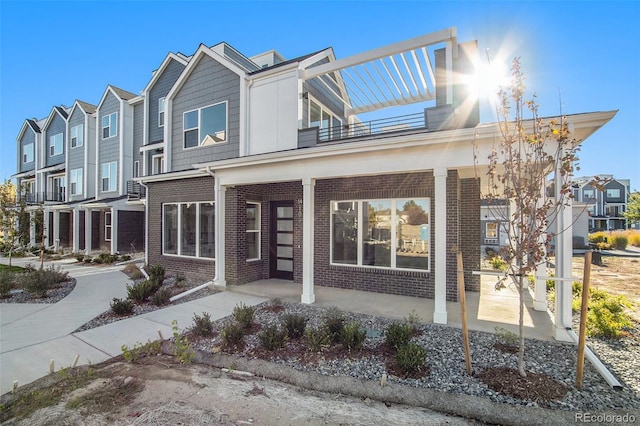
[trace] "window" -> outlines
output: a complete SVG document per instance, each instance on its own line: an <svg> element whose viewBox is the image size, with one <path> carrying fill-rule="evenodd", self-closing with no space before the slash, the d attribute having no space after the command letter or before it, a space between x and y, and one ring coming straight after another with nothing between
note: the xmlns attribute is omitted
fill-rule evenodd
<svg viewBox="0 0 640 426"><path fill-rule="evenodd" d="M216 144L226 142L227 138L227 101L184 113L183 117L184 149Z"/></svg>
<svg viewBox="0 0 640 426"><path fill-rule="evenodd" d="M487 222L485 226L485 238L490 239L495 239L498 237L497 232L497 223L495 222Z"/></svg>
<svg viewBox="0 0 640 426"><path fill-rule="evenodd" d="M112 137L117 136L117 119L118 115L116 111L112 113L102 117L102 138L107 139Z"/></svg>
<svg viewBox="0 0 640 426"><path fill-rule="evenodd" d="M158 127L163 127L164 125L165 105L165 98L163 97L158 100Z"/></svg>
<svg viewBox="0 0 640 426"><path fill-rule="evenodd" d="M345 201L331 201L331 263L340 264L396 269L429 270L430 236L430 198L418 198L416 199L396 199Z"/></svg>
<svg viewBox="0 0 640 426"><path fill-rule="evenodd" d="M133 176L135 178L139 177L140 175L140 163L139 161L135 161L134 163Z"/></svg>
<svg viewBox="0 0 640 426"><path fill-rule="evenodd" d="M618 188L614 189L608 189L606 190L606 194L607 198L620 198L620 189Z"/></svg>
<svg viewBox="0 0 640 426"><path fill-rule="evenodd" d="M583 195L585 199L591 199L595 198L595 193L594 189L584 189L583 191Z"/></svg>
<svg viewBox="0 0 640 426"><path fill-rule="evenodd" d="M341 121L326 108L311 98L309 100L309 127L320 127L319 136L320 140L336 139L340 137L341 125Z"/></svg>
<svg viewBox="0 0 640 426"><path fill-rule="evenodd" d="M30 143L23 146L22 154L23 156L23 163L27 163L35 161L34 160L34 143Z"/></svg>
<svg viewBox="0 0 640 426"><path fill-rule="evenodd" d="M52 136L51 135L49 144L50 156L53 156L62 154L63 150L63 133L59 133L57 134Z"/></svg>
<svg viewBox="0 0 640 426"><path fill-rule="evenodd" d="M102 185L101 187L103 192L108 192L117 190L116 189L117 162L111 162L109 163L103 163L101 166L101 179Z"/></svg>
<svg viewBox="0 0 640 426"><path fill-rule="evenodd" d="M65 202L66 184L66 177L63 175L58 175L49 177L49 187L51 191L47 196L47 201Z"/></svg>
<svg viewBox="0 0 640 426"><path fill-rule="evenodd" d="M205 258L215 258L215 204L211 202L194 202L192 203L172 203L163 205L163 254Z"/></svg>
<svg viewBox="0 0 640 426"><path fill-rule="evenodd" d="M160 174L164 172L164 155L156 155L152 157L152 173L153 175Z"/></svg>
<svg viewBox="0 0 640 426"><path fill-rule="evenodd" d="M70 172L70 189L71 195L77 195L82 194L83 190L83 171L82 167L77 169L72 169Z"/></svg>
<svg viewBox="0 0 640 426"><path fill-rule="evenodd" d="M70 133L71 142L71 146L72 148L77 147L79 147L83 145L84 132L84 126L81 124L71 128Z"/></svg>
<svg viewBox="0 0 640 426"><path fill-rule="evenodd" d="M260 207L259 203L248 202L246 208L246 260L257 260L261 258L260 247L261 238Z"/></svg>
<svg viewBox="0 0 640 426"><path fill-rule="evenodd" d="M111 241L112 239L112 213L110 212L105 212L105 220L104 237L105 241Z"/></svg>

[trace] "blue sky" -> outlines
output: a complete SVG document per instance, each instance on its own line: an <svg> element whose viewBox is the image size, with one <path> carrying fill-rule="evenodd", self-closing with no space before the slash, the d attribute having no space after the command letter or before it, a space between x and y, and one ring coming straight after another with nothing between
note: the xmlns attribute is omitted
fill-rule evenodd
<svg viewBox="0 0 640 426"><path fill-rule="evenodd" d="M617 116L584 143L580 155L580 175L608 174L631 179L632 189L640 189L640 49L640 2L543 2L428 2L387 1L319 2L252 2L182 1L38 2L2 0L0 6L0 178L4 180L16 172L16 137L26 118L47 116L54 105L71 105L76 98L97 105L108 83L135 93L139 93L169 51L192 54L200 43L210 45L225 41L249 57L274 48L288 59L331 46L339 58L449 27L457 27L459 41L478 40L480 51L521 57L529 93L537 93L542 115L550 115L611 110L619 110ZM481 121L494 121L491 109L481 110Z"/></svg>

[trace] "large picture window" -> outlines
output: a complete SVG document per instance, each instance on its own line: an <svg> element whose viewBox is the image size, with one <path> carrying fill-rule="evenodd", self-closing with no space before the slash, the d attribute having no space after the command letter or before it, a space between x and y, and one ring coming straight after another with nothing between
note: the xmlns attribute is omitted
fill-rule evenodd
<svg viewBox="0 0 640 426"><path fill-rule="evenodd" d="M430 249L430 198L407 198L405 199L395 199L331 201L331 263L369 267L429 271Z"/></svg>
<svg viewBox="0 0 640 426"><path fill-rule="evenodd" d="M246 208L246 260L256 260L260 259L261 255L260 249L261 233L260 210L260 204L258 203L248 202Z"/></svg>
<svg viewBox="0 0 640 426"><path fill-rule="evenodd" d="M184 113L183 118L184 149L216 144L226 142L227 138L227 101Z"/></svg>
<svg viewBox="0 0 640 426"><path fill-rule="evenodd" d="M163 205L163 254L215 259L215 208L213 202L194 202L192 203L168 203Z"/></svg>

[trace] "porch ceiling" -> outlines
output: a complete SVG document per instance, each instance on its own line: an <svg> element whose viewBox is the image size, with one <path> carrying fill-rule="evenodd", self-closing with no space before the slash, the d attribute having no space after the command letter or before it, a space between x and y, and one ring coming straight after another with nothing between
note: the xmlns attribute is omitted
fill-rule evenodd
<svg viewBox="0 0 640 426"><path fill-rule="evenodd" d="M437 45L445 45L447 49L447 67L451 69L451 58L457 56L457 42L456 27L450 28L379 48L318 66L305 69L302 73L303 80L315 79L344 103L348 115L368 112L384 108L421 102L435 100L435 75L433 53ZM341 82L335 79L335 74L341 75ZM341 89L336 90L336 82Z"/></svg>

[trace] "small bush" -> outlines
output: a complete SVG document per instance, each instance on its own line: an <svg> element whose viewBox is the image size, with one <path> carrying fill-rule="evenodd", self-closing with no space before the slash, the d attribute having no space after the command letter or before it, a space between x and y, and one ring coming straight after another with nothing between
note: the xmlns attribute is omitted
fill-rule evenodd
<svg viewBox="0 0 640 426"><path fill-rule="evenodd" d="M417 329L418 326L422 319L418 313L414 310L412 310L408 317L407 317L403 320L408 323L414 330Z"/></svg>
<svg viewBox="0 0 640 426"><path fill-rule="evenodd" d="M146 280L134 284L131 286L127 285L127 298L136 302L137 303L142 303L152 295L156 290L154 284L148 280Z"/></svg>
<svg viewBox="0 0 640 426"><path fill-rule="evenodd" d="M519 342L519 336L515 333L500 327L495 327L495 335L498 342L504 345L509 346L518 346Z"/></svg>
<svg viewBox="0 0 640 426"><path fill-rule="evenodd" d="M100 253L97 258L94 258L93 262L95 263L106 264L110 264L115 262L119 259L117 254L104 253Z"/></svg>
<svg viewBox="0 0 640 426"><path fill-rule="evenodd" d="M118 259L119 262L125 262L131 260L131 256L129 255L120 255Z"/></svg>
<svg viewBox="0 0 640 426"><path fill-rule="evenodd" d="M158 289L164 281L165 275L165 270L164 266L160 264L150 265L148 269L149 273L149 280L153 282Z"/></svg>
<svg viewBox="0 0 640 426"><path fill-rule="evenodd" d="M16 287L15 278L15 274L8 270L0 270L0 297L7 297L12 289Z"/></svg>
<svg viewBox="0 0 640 426"><path fill-rule="evenodd" d="M126 299L113 298L113 299L110 305L111 309L113 313L120 316L125 315L131 314L134 308L133 304L130 300Z"/></svg>
<svg viewBox="0 0 640 426"><path fill-rule="evenodd" d="M144 274L137 268L133 269L129 275L129 278L134 281L137 280L144 278Z"/></svg>
<svg viewBox="0 0 640 426"><path fill-rule="evenodd" d="M202 317L194 313L193 320L194 324L190 330L195 334L201 336L209 336L213 331L213 322L209 313L203 312Z"/></svg>
<svg viewBox="0 0 640 426"><path fill-rule="evenodd" d="M223 327L221 335L225 344L230 346L237 345L243 342L245 332L245 328L237 322L233 322Z"/></svg>
<svg viewBox="0 0 640 426"><path fill-rule="evenodd" d="M345 319L341 311L336 308L331 308L324 313L323 318L323 326L330 339L331 343L338 343L341 341L344 328Z"/></svg>
<svg viewBox="0 0 640 426"><path fill-rule="evenodd" d="M251 328L253 324L253 317L255 312L255 308L251 306L248 306L241 302L234 307L233 311L233 315L234 319L238 322L243 329L247 330Z"/></svg>
<svg viewBox="0 0 640 426"><path fill-rule="evenodd" d="M77 253L79 254L75 254L74 257L76 258L77 262L82 263L84 261L85 255L81 253Z"/></svg>
<svg viewBox="0 0 640 426"><path fill-rule="evenodd" d="M310 351L316 352L320 352L321 350L329 345L331 341L329 336L323 328L317 329L306 329L304 334L305 338L305 342Z"/></svg>
<svg viewBox="0 0 640 426"><path fill-rule="evenodd" d="M389 325L385 331L385 342L388 347L396 350L400 347L405 345L409 343L413 330L411 325L407 322L401 323L396 322Z"/></svg>
<svg viewBox="0 0 640 426"><path fill-rule="evenodd" d="M176 276L174 285L179 288L183 288L187 286L188 282L186 278L183 274L178 273Z"/></svg>
<svg viewBox="0 0 640 426"><path fill-rule="evenodd" d="M344 346L347 350L356 350L361 348L366 338L366 331L361 329L360 328L360 324L356 322L349 322L343 329L341 341Z"/></svg>
<svg viewBox="0 0 640 426"><path fill-rule="evenodd" d="M48 290L56 286L56 284L66 281L68 277L67 273L61 271L59 267L57 269L52 265L45 269L34 269L30 268L24 273L19 276L18 281L18 285L36 297L45 297Z"/></svg>
<svg viewBox="0 0 640 426"><path fill-rule="evenodd" d="M156 306L162 306L166 305L170 303L171 293L170 289L164 288L160 288L153 294L152 299L152 303Z"/></svg>
<svg viewBox="0 0 640 426"><path fill-rule="evenodd" d="M304 316L296 314L288 314L283 316L281 320L284 328L286 330L287 336L291 339L298 339L304 335L306 326L307 320Z"/></svg>
<svg viewBox="0 0 640 426"><path fill-rule="evenodd" d="M502 271L506 270L508 266L506 261L504 260L499 256L494 256L490 261L492 268L498 270Z"/></svg>
<svg viewBox="0 0 640 426"><path fill-rule="evenodd" d="M636 231L628 231L628 236L629 244L636 247L640 247L640 232Z"/></svg>
<svg viewBox="0 0 640 426"><path fill-rule="evenodd" d="M589 295L591 299L587 316L587 335L594 337L617 338L622 336L624 330L632 327L631 319L625 309L632 306L631 302L624 296L620 295L616 296L611 295L605 292L598 292Z"/></svg>
<svg viewBox="0 0 640 426"><path fill-rule="evenodd" d="M273 351L284 347L286 339L286 330L279 330L277 326L271 325L261 330L258 334L258 338L261 346L269 351Z"/></svg>
<svg viewBox="0 0 640 426"><path fill-rule="evenodd" d="M420 345L413 343L409 343L409 344L402 346L397 350L396 357L396 361L401 370L407 374L410 374L419 372L424 368L426 361L426 349Z"/></svg>
<svg viewBox="0 0 640 426"><path fill-rule="evenodd" d="M611 243L612 247L618 250L625 250L629 242L629 241L626 235L622 233L614 233L611 237Z"/></svg>

